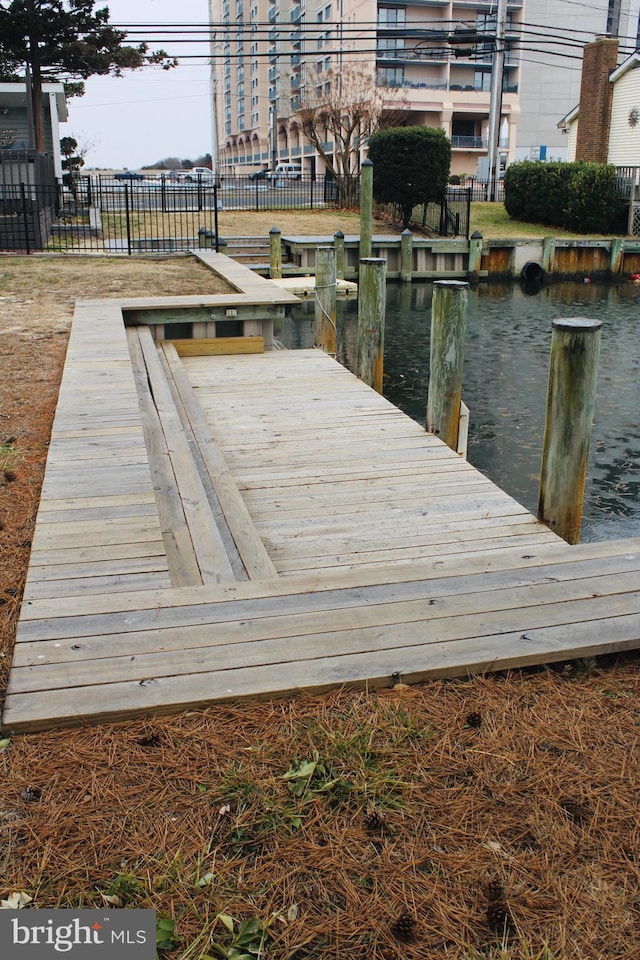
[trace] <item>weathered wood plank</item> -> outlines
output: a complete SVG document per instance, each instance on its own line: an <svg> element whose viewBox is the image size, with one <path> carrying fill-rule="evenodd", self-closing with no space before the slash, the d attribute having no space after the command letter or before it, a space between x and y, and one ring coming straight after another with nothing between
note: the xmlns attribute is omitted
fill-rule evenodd
<svg viewBox="0 0 640 960"><path fill-rule="evenodd" d="M184 339L174 339L166 341L173 344L179 356L184 357L204 356L237 355L252 353L264 353L264 338L260 336L244 336L238 337L202 338Z"/></svg>
<svg viewBox="0 0 640 960"><path fill-rule="evenodd" d="M148 328L136 328L152 390L155 404L181 497L186 520L203 582L221 582L235 579L226 551L213 517L199 476L182 430L182 426L159 359L154 341Z"/></svg>
<svg viewBox="0 0 640 960"><path fill-rule="evenodd" d="M163 347L164 355L187 418L231 533L249 578L266 580L277 577L277 573L264 545L257 532L241 495L217 446L214 436L202 412L180 360L169 344Z"/></svg>

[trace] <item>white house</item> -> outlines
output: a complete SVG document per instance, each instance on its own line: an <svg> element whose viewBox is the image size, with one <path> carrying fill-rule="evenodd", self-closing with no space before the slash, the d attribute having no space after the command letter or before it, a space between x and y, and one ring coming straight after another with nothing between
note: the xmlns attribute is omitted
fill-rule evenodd
<svg viewBox="0 0 640 960"><path fill-rule="evenodd" d="M640 52L636 51L603 81L611 85L611 106L606 134L608 138L606 156L607 162L622 167L640 167ZM564 131L567 137L567 159L572 162L576 157L576 147L578 140L580 117L579 104L558 123L558 127Z"/></svg>
<svg viewBox="0 0 640 960"><path fill-rule="evenodd" d="M608 162L617 166L640 166L640 52L635 52L610 75L610 82L613 86L613 92L609 133Z"/></svg>

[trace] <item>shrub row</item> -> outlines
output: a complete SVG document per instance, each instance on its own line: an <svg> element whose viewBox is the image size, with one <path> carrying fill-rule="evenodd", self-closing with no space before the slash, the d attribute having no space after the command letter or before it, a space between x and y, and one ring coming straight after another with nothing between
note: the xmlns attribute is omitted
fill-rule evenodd
<svg viewBox="0 0 640 960"><path fill-rule="evenodd" d="M559 227L580 232L626 233L627 206L620 198L616 180L615 166L593 162L580 161L571 163L558 162L525 161L510 165L505 172L505 208L510 217L521 221Z"/></svg>

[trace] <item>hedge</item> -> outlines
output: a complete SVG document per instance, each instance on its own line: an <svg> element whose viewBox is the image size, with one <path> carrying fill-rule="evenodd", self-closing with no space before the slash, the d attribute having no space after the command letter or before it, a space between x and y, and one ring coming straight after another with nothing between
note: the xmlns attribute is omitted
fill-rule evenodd
<svg viewBox="0 0 640 960"><path fill-rule="evenodd" d="M579 232L626 233L627 205L620 199L616 181L616 170L614 166L595 162L580 161L571 163L562 162L525 161L510 165L504 174L505 208L510 217L521 221L559 227Z"/></svg>

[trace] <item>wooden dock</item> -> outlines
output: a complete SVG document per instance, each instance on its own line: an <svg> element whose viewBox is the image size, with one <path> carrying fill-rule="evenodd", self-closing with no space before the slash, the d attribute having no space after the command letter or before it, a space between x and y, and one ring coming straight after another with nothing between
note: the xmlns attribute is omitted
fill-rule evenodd
<svg viewBox="0 0 640 960"><path fill-rule="evenodd" d="M4 730L32 730L177 710L213 702L327 689L342 684L372 687L598 654L640 646L640 539L568 546L466 462L326 355L310 350L181 357L171 343L156 343L148 326L125 329L121 303L93 301L77 306L61 388L3 716Z"/></svg>

